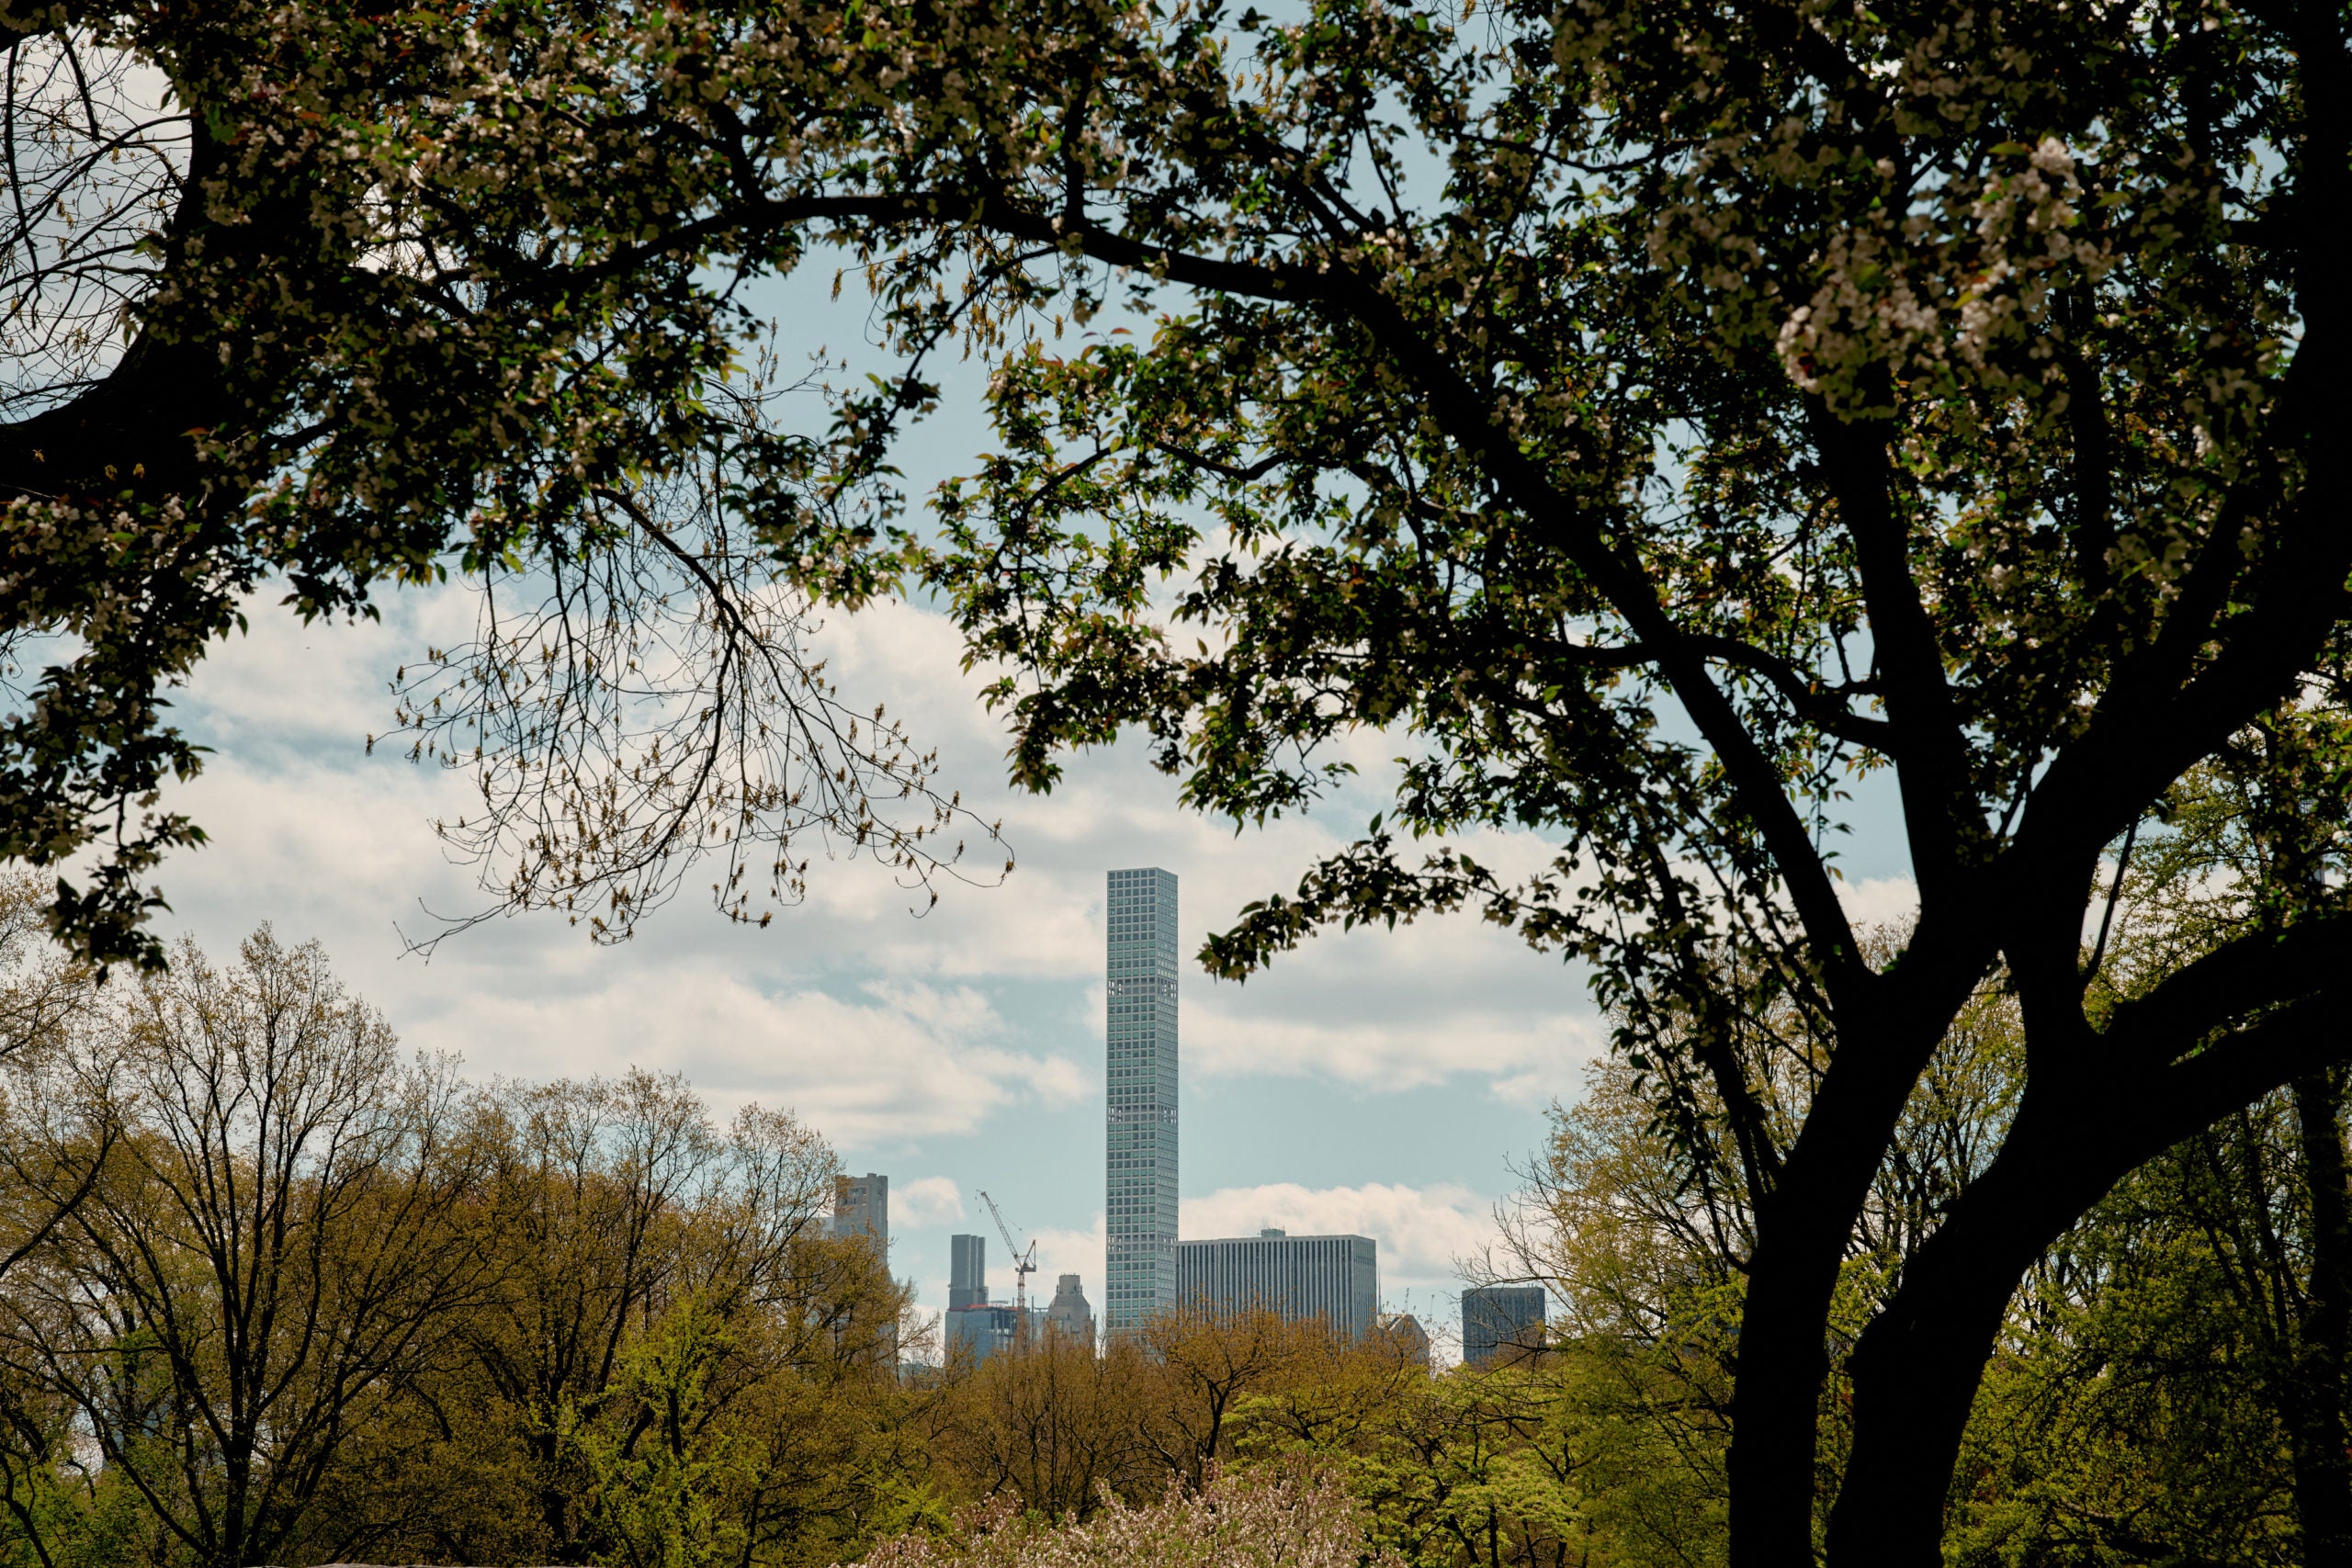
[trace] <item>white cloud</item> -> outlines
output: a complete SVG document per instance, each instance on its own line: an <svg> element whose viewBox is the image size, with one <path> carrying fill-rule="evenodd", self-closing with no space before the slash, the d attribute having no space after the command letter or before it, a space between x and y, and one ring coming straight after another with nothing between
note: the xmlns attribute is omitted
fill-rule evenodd
<svg viewBox="0 0 2352 1568"><path fill-rule="evenodd" d="M1902 927L1917 917L1918 897L1916 882L1907 877L1866 878L1859 883L1844 882L1837 883L1837 894L1849 921L1861 930L1881 926Z"/></svg>
<svg viewBox="0 0 2352 1568"><path fill-rule="evenodd" d="M807 989L774 994L706 964L654 992L621 980L594 991L482 998L463 1016L410 1031L412 1044L448 1035L496 1041L499 1069L536 1077L617 1071L630 1065L682 1072L722 1110L748 1100L790 1108L840 1145L870 1149L932 1135L973 1131L990 1112L1027 1098L1058 1105L1087 1092L1085 1078L1074 1063L994 1044L1006 1027L986 999L967 988L944 991L921 983L870 984L862 1001Z"/></svg>
<svg viewBox="0 0 2352 1568"><path fill-rule="evenodd" d="M1182 1202L1181 1224L1185 1239L1253 1235L1264 1228L1282 1228L1295 1235L1361 1234L1378 1241L1384 1299L1396 1299L1408 1288L1452 1290L1458 1283L1457 1261L1476 1257L1494 1238L1493 1200L1455 1184L1418 1187L1376 1183L1316 1189L1291 1182L1223 1189Z"/></svg>
<svg viewBox="0 0 2352 1568"><path fill-rule="evenodd" d="M1031 1285L1049 1301L1060 1274L1077 1274L1099 1321L1102 1300L1102 1277L1107 1242L1107 1227L1104 1214L1098 1208L1091 1228L1049 1228L1018 1239L1036 1242L1038 1269ZM1009 1298L1010 1270L1002 1271Z"/></svg>
<svg viewBox="0 0 2352 1568"><path fill-rule="evenodd" d="M452 939L428 965L401 956L400 937L484 906L470 868L447 863L428 824L466 807L462 777L362 750L362 738L390 720L384 682L422 646L462 637L473 611L455 591L397 599L381 625L300 626L273 604L251 605L254 635L229 642L197 673L182 711L220 754L205 775L172 797L209 829L213 843L164 867L181 927L222 948L266 917L289 939L321 935L354 987L385 1006L411 1044L461 1051L477 1070L534 1075L609 1069L632 1062L681 1067L718 1101L754 1098L794 1104L835 1140L854 1145L966 1127L1019 1099L1069 1106L1096 1090L1097 1068L1012 1043L1019 1021L996 1017L993 988L1042 982L1069 987L1046 1002L1062 1037L1099 1025L1104 870L1122 864L1165 864L1183 877L1184 952L1342 841L1318 818L1281 821L1243 837L1173 806L1173 784L1124 748L1073 760L1068 781L1048 798L1014 794L998 785L1004 734L956 669L956 636L943 616L900 604L836 620L817 640L852 696L877 695L943 758L943 777L1004 818L1022 866L999 887L948 886L926 918L909 918L922 900L869 863L819 865L808 902L759 933L723 925L691 894L648 921L635 943L604 951L551 914L493 921ZM1244 987L1212 986L1187 965L1185 1045L1188 1069L1218 1076L1313 1076L1384 1092L1462 1077L1511 1099L1540 1099L1567 1085L1592 1045L1579 981L1562 965L1467 918L1317 938ZM1490 864L1541 848L1524 837L1477 847Z"/></svg>
<svg viewBox="0 0 2352 1568"><path fill-rule="evenodd" d="M1328 934L1295 965L1288 961L1241 987L1194 987L1184 1004L1182 1028L1186 1067L1212 1077L1316 1076L1376 1092L1398 1092L1463 1077L1486 1079L1491 1092L1510 1100L1541 1101L1573 1086L1583 1064L1605 1048L1589 1007L1564 1006L1583 1000L1581 982L1564 964L1524 949L1473 920L1453 917L1391 932L1377 929Z"/></svg>
<svg viewBox="0 0 2352 1568"><path fill-rule="evenodd" d="M893 1226L900 1223L918 1227L930 1227L963 1221L967 1215L958 1185L948 1177L935 1176L905 1180L892 1187Z"/></svg>

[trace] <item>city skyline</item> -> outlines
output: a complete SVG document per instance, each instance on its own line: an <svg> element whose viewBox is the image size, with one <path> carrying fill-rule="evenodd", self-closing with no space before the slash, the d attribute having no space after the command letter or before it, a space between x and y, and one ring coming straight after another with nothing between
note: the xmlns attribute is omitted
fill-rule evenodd
<svg viewBox="0 0 2352 1568"><path fill-rule="evenodd" d="M1164 865L1182 878L1184 1235L1248 1235L1263 1226L1380 1236L1385 1288L1442 1322L1455 1259L1490 1235L1492 1205L1516 1184L1510 1167L1542 1147L1546 1100L1573 1095L1602 1034L1577 974L1466 917L1319 935L1242 987L1207 980L1193 954L1251 899L1281 889L1374 808L1369 789L1236 840L1230 827L1183 810L1144 756L1120 748L1077 758L1049 797L1003 788L1001 732L968 690L913 674L952 656L952 630L937 614L900 604L837 622L817 644L843 679L911 694L895 705L1006 829L1020 866L1001 886L945 885L935 909L872 868L843 862L812 882L809 905L765 931L729 926L687 897L619 948L596 948L560 919L527 917L475 927L424 958L402 944L480 903L465 871L439 859L427 823L466 807L449 778L361 745L383 722L382 683L414 648L466 637L472 607L452 592L390 602L381 625L300 627L258 613L179 695L182 715L221 758L169 800L212 824L215 843L181 862L160 929L224 957L265 918L290 942L318 937L356 992L381 1009L406 1050L458 1055L468 1077L543 1079L645 1068L683 1074L724 1119L750 1102L793 1111L855 1170L888 1171L899 1274L915 1279L925 1312L947 1306L947 1234L987 1227L976 1190L994 1190L1012 1224L1040 1240L1041 1280L1076 1269L1100 1313L1105 866ZM1858 856L1853 887L1894 913L1908 891L1895 865Z"/></svg>
<svg viewBox="0 0 2352 1568"><path fill-rule="evenodd" d="M1175 874L1159 866L1112 870L1105 874L1104 1172L1103 1334L1129 1332L1170 1308L1271 1309L1291 1318L1324 1317L1346 1338L1362 1338L1383 1315L1376 1237L1355 1234L1290 1235L1284 1228L1261 1227L1255 1236L1181 1237L1179 964L1175 954L1181 886ZM948 1236L950 1266L943 1353L986 1355L1011 1344L1021 1314L990 1295L984 1235L960 1232ZM835 1234L872 1224L876 1212L887 1215L888 1177L870 1173L859 1181L839 1179ZM1080 1300L1082 1270L1059 1273L1055 1313ZM1017 1301L1024 1260L1023 1237L1010 1235Z"/></svg>
<svg viewBox="0 0 2352 1568"><path fill-rule="evenodd" d="M1323 1317L1347 1339L1363 1338L1383 1316L1377 1238L1355 1234L1291 1236L1284 1228L1262 1227L1255 1236L1181 1238L1179 965L1175 955L1181 885L1165 867L1114 869L1105 874L1104 1176L1103 1333L1127 1333L1170 1308L1267 1309L1293 1318ZM1011 1344L1020 1314L991 1300L982 1235L953 1234L944 1351L983 1355ZM1056 1309L1079 1299L1081 1272L1059 1273ZM859 1203L876 1188L887 1202L887 1178L869 1174L854 1190ZM1014 1252L1016 1301L1023 1262L1018 1235L1005 1238ZM842 1178L842 1213L849 1213L851 1179Z"/></svg>
<svg viewBox="0 0 2352 1568"><path fill-rule="evenodd" d="M1181 874L1191 919L1178 939L1186 982L1184 1235L1247 1235L1262 1226L1380 1235L1385 1286L1432 1322L1452 1319L1453 1263L1492 1233L1491 1211L1544 1141L1547 1101L1573 1099L1607 1032L1580 971L1464 914L1318 933L1242 986L1207 981L1194 959L1201 942L1351 840L1390 798L1403 738L1368 728L1331 753L1351 767L1310 807L1249 826L1187 808L1145 745L1102 746L1067 757L1048 795L1007 784L1003 714L980 700L994 671L958 668L961 642L946 605L887 602L811 628L806 647L848 691L886 698L975 813L1002 826L1005 845L974 840L967 882L943 880L937 905L871 864L820 860L805 905L764 927L727 925L691 887L621 947L598 947L559 914L490 920L422 955L409 945L485 904L470 867L444 859L429 824L472 808L466 783L380 743L392 706L385 686L404 661L473 636L477 602L455 584L386 597L379 621L302 624L280 613L275 589L249 596L250 628L220 642L174 699L176 716L214 756L198 778L167 784L163 804L206 824L211 843L173 860L155 930L225 958L264 919L288 942L320 939L352 989L382 1010L406 1050L458 1058L468 1077L539 1079L646 1069L683 1074L725 1119L750 1103L793 1111L854 1168L890 1171L899 1274L916 1279L926 1312L947 1305L947 1235L987 1224L974 1193L987 1186L1039 1247L1042 1275L1081 1270L1100 1310L1103 867L1159 864ZM1904 919L1916 900L1889 774L1856 783L1839 893L1860 922ZM943 405L903 455L908 492L922 495L989 445L983 367L953 359L936 367ZM816 265L754 289L756 308L785 321L786 359L832 346L872 357L826 324L832 269ZM1544 863L1556 846L1510 829L1463 840L1489 867ZM1001 847L1019 869L997 885Z"/></svg>

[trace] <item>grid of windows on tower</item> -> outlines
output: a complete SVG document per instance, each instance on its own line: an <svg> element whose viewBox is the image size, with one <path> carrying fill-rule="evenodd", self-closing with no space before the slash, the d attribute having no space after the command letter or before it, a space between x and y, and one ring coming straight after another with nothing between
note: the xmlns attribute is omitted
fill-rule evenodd
<svg viewBox="0 0 2352 1568"><path fill-rule="evenodd" d="M1108 1236L1105 1286L1105 1327L1133 1328L1150 1314L1173 1304L1178 1177L1176 1110L1178 1088L1176 877L1154 867L1109 874L1106 956L1106 1206Z"/></svg>

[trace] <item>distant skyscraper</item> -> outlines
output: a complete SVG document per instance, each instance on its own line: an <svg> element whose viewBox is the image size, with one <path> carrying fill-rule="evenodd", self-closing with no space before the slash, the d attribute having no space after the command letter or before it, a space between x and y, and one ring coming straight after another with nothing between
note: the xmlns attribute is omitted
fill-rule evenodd
<svg viewBox="0 0 2352 1568"><path fill-rule="evenodd" d="M951 1275L948 1308L953 1311L988 1303L988 1291L986 1280L985 1237L978 1235L956 1235L951 1236Z"/></svg>
<svg viewBox="0 0 2352 1568"><path fill-rule="evenodd" d="M1373 1333L1374 1342L1384 1345L1404 1364L1427 1371L1431 1369L1431 1347L1429 1336L1412 1314L1384 1313L1375 1319Z"/></svg>
<svg viewBox="0 0 2352 1568"><path fill-rule="evenodd" d="M1258 1237L1185 1241L1175 1246L1179 1299L1186 1308L1202 1307L1216 1312L1269 1310L1293 1321L1326 1320L1336 1333L1350 1340L1360 1338L1374 1325L1379 1301L1376 1242L1359 1235L1289 1236L1282 1230L1265 1230Z"/></svg>
<svg viewBox="0 0 2352 1568"><path fill-rule="evenodd" d="M1107 1334L1130 1330L1177 1302L1175 1247L1178 1226L1177 877L1157 868L1114 871L1108 876L1107 985L1106 1272L1103 1325Z"/></svg>
<svg viewBox="0 0 2352 1568"><path fill-rule="evenodd" d="M887 1260L888 1239L888 1177L870 1172L863 1177L836 1176L832 1233L837 1238L861 1235L872 1236Z"/></svg>
<svg viewBox="0 0 2352 1568"><path fill-rule="evenodd" d="M1057 1288L1047 1312L1047 1323L1052 1331L1091 1346L1094 1340L1094 1317L1080 1287L1080 1277L1073 1272L1058 1275Z"/></svg>
<svg viewBox="0 0 2352 1568"><path fill-rule="evenodd" d="M1538 1347L1543 1343L1545 1297L1541 1286L1484 1286L1464 1291L1462 1299L1464 1359L1472 1368L1487 1368L1500 1352Z"/></svg>

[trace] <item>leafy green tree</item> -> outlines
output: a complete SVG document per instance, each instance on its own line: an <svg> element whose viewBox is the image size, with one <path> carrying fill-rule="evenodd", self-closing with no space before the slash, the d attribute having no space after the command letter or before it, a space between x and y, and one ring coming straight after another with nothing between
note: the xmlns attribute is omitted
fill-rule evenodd
<svg viewBox="0 0 2352 1568"><path fill-rule="evenodd" d="M1091 1518L1111 1495L1140 1499L1161 1489L1170 1468L1147 1438L1146 1427L1163 1396L1159 1374L1132 1337L1112 1337L1101 1350L1083 1337L1051 1331L1034 1337L1020 1336L1017 1354L991 1356L972 1367L951 1359L942 1394L936 1451L959 1491L979 1497L1008 1491L1030 1509L1052 1517Z"/></svg>
<svg viewBox="0 0 2352 1568"><path fill-rule="evenodd" d="M167 972L112 988L6 1063L0 1141L0 1557L43 1568L356 1561L601 1562L626 1568L723 1563L817 1568L918 1520L932 1472L895 1359L907 1298L869 1245L824 1234L837 1162L824 1141L788 1115L748 1106L722 1129L680 1081L638 1071L610 1081L469 1087L440 1063L402 1064L380 1017L337 985L315 946L288 950L264 931L224 969L184 945Z"/></svg>
<svg viewBox="0 0 2352 1568"><path fill-rule="evenodd" d="M615 1553L633 1562L718 1551L718 1541L767 1545L779 1527L820 1538L822 1521L865 1500L863 1487L843 1478L862 1456L842 1426L816 1413L831 1397L854 1421L874 1414L868 1383L895 1379L895 1337L905 1299L870 1247L824 1234L836 1161L822 1139L788 1115L749 1106L723 1131L682 1080L637 1070L614 1079L499 1086L485 1094L491 1169L480 1201L460 1217L496 1271L480 1301L450 1325L461 1348L418 1386L417 1398L447 1442L477 1429L451 1457L494 1484L503 1506L465 1521L446 1511L438 1522L471 1532L420 1540L446 1552L573 1560Z"/></svg>
<svg viewBox="0 0 2352 1568"><path fill-rule="evenodd" d="M1682 1550L1651 1554L1640 1531L1617 1529L1690 1474L1648 1454L1646 1474L1617 1470L1607 1461L1628 1434L1585 1397L1590 1391L1568 1359L1553 1356L1488 1372L1396 1379L1374 1359L1358 1355L1295 1391L1252 1396L1240 1410L1238 1452L1254 1461L1279 1456L1307 1457L1339 1473L1366 1507L1372 1543L1420 1568L1551 1568L1719 1557L1721 1518L1685 1506L1668 1537Z"/></svg>
<svg viewBox="0 0 2352 1568"><path fill-rule="evenodd" d="M567 1410L561 1438L580 1451L591 1472L589 1528L609 1543L599 1560L620 1568L707 1568L738 1560L745 1545L743 1529L724 1506L749 1478L742 1446L707 1425L711 1381L727 1348L727 1325L700 1297L689 1295L630 1347L603 1403L618 1406L603 1424Z"/></svg>
<svg viewBox="0 0 2352 1568"><path fill-rule="evenodd" d="M2188 773L2299 690L2326 705L2352 547L2326 517L2337 440L2338 290L2319 263L2346 179L2342 10L2003 8L1489 6L1460 28L1426 11L1333 4L1283 25L1135 24L1064 65L1053 146L1016 180L973 156L950 166L1001 203L1053 211L1057 305L1160 307L1148 334L1008 347L991 382L1003 450L943 498L946 544L908 547L957 604L975 659L1004 662L1018 777L1049 785L1061 750L1142 728L1189 802L1247 822L1311 802L1337 767L1320 744L1373 726L1399 735L1395 809L1209 947L1211 966L1238 976L1326 924L1396 920L1463 906L1590 965L1668 1122L1706 1092L1752 1195L1727 1477L1735 1562L1811 1562L1815 1497L1831 1496L1830 1561L1930 1563L1978 1377L2022 1274L2116 1179L2216 1116L2337 1058L2350 923L2329 896L2191 959L2109 1006L2083 954L2110 849ZM1912 1099L1960 1014L1996 976L2015 993L2025 1043L2015 1103L1967 1185L1939 1203L1845 1358L1851 1427L1826 1447L1821 1420L1848 1266ZM1838 896L1835 843L1853 780L1874 773L1900 813L1921 910L1900 950L1873 961ZM1554 838L1556 863L1514 884L1447 841L1517 825ZM1789 1060L1816 1074L1799 1119L1776 1125L1770 1088ZM910 295L906 332L944 321Z"/></svg>
<svg viewBox="0 0 2352 1568"><path fill-rule="evenodd" d="M2289 1409L2311 1392L2282 1386L2281 1315L2292 1313L2294 1286L2260 1231L2290 1216L2280 1161L2294 1145L2283 1096L2273 1096L2238 1120L2192 1139L2128 1177L2036 1266L2019 1294L1979 1400L1955 1483L1952 1556L1962 1563L2041 1562L2118 1564L2163 1561L2316 1564L2332 1561L2325 1540L2301 1527Z"/></svg>
<svg viewBox="0 0 2352 1568"><path fill-rule="evenodd" d="M2352 1548L2352 1473L2346 1445L2346 1168L2342 1067L2318 1069L2189 1137L2125 1180L2028 1278L1972 1445L1971 1541L1979 1551L2028 1540L2125 1562L2167 1540L2172 1550L2268 1561L2341 1562ZM2101 987L2127 997L2181 964L2250 933L2279 932L2330 901L2324 885L2342 831L2346 786L2336 747L2310 740L2341 729L2340 715L2305 700L2267 714L2172 792L2161 819L2141 834L2092 956Z"/></svg>

